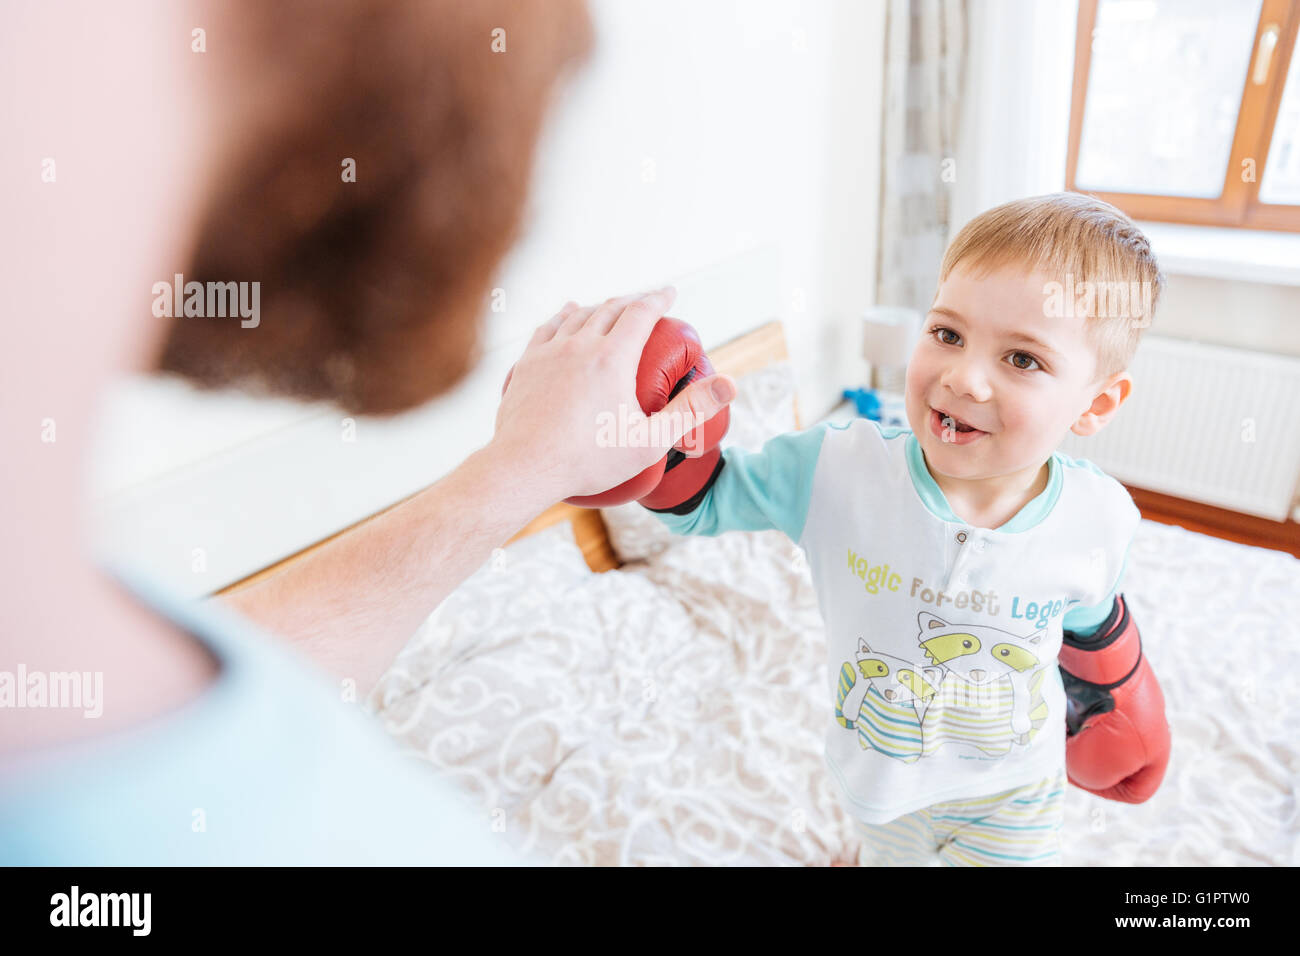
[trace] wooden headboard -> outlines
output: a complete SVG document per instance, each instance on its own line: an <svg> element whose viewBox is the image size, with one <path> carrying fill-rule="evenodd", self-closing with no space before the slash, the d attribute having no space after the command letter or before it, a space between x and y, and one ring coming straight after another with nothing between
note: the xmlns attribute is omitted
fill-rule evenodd
<svg viewBox="0 0 1300 956"><path fill-rule="evenodd" d="M571 521L574 534L588 564L594 571L601 572L617 568L619 563L611 545L599 510L582 508L561 502L552 506L531 521L506 543L513 542L561 521ZM775 320L719 346L708 349L708 356L716 370L738 378L767 365L789 358L781 322ZM217 592L223 595L244 587L275 573L323 546L330 541L373 519L376 515L348 527ZM797 426L799 418L797 402L794 411Z"/></svg>

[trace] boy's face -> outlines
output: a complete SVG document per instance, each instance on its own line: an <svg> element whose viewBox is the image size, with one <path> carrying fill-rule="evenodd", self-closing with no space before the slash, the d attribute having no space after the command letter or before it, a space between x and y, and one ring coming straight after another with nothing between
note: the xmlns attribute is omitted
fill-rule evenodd
<svg viewBox="0 0 1300 956"><path fill-rule="evenodd" d="M909 423L933 472L958 480L978 480L1021 473L1036 474L1069 430L1090 435L1107 422L1127 395L1132 381L1125 371L1104 382L1095 381L1096 350L1085 338L1085 318L1049 315L1044 287L1053 277L1009 268L996 269L980 279L957 266L941 284L907 368L905 400ZM973 425L976 431L964 431L957 426ZM945 422L940 411L956 420Z"/></svg>

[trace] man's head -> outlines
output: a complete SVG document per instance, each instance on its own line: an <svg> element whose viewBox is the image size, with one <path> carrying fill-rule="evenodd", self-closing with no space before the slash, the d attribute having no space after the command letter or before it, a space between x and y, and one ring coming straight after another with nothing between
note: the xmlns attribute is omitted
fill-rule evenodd
<svg viewBox="0 0 1300 956"><path fill-rule="evenodd" d="M1143 330L1149 325L1164 281L1146 238L1127 216L1111 205L1082 195L1063 193L1015 201L987 211L969 222L951 242L942 262L937 292L907 371L906 402L909 421L932 468L956 479L975 480L1035 469L1048 459L1069 430L1081 435L1094 434L1112 418L1132 388L1128 367Z"/></svg>
<svg viewBox="0 0 1300 956"><path fill-rule="evenodd" d="M173 320L157 364L203 385L239 385L311 400L334 400L351 412L382 414L406 410L453 387L481 357L480 326L498 264L519 235L536 144L557 80L584 61L594 40L583 0L385 0L281 0L224 2L212 5L213 34L222 38L187 66L212 78L225 122L192 244L174 270L196 283L258 282L261 318L255 325L192 316Z"/></svg>

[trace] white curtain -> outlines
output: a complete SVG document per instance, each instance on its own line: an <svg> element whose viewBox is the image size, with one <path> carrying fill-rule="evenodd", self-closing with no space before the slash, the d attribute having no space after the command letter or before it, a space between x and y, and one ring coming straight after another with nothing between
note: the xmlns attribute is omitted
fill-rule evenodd
<svg viewBox="0 0 1300 956"><path fill-rule="evenodd" d="M877 297L879 305L913 308L925 313L932 301L939 265L947 241L951 216L951 192L961 171L956 168L955 153L967 42L967 0L888 0L886 34Z"/></svg>

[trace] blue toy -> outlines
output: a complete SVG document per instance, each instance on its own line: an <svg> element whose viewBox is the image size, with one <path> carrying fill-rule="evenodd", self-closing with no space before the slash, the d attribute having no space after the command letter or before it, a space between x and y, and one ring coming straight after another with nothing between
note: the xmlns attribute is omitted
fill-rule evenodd
<svg viewBox="0 0 1300 956"><path fill-rule="evenodd" d="M853 401L860 416L879 421L880 417L881 402L874 389L845 389L842 396L844 399Z"/></svg>
<svg viewBox="0 0 1300 956"><path fill-rule="evenodd" d="M853 401L859 416L879 422L882 426L908 428L904 396L887 393L883 393L875 389L845 389L842 394L843 399Z"/></svg>

